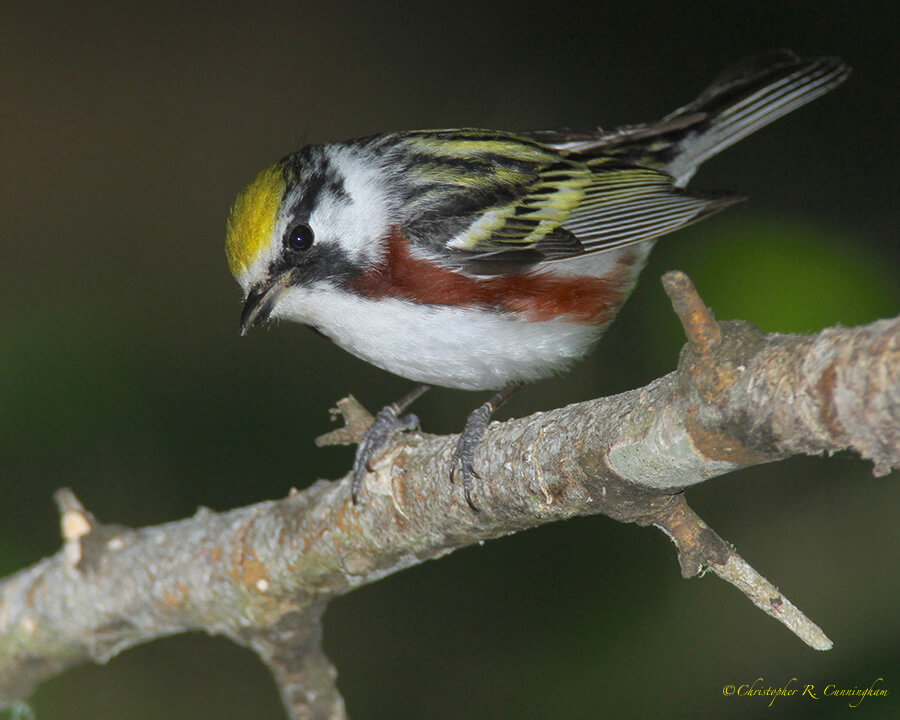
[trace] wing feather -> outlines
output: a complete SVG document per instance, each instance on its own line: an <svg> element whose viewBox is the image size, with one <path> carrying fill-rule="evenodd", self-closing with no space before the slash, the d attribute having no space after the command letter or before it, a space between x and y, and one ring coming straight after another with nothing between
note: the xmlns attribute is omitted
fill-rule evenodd
<svg viewBox="0 0 900 720"><path fill-rule="evenodd" d="M477 274L500 274L524 269L540 262L569 258L580 254L606 251L657 237L695 221L730 204L734 199L695 196L675 187L672 177L659 170L631 165L616 158L583 156L512 135L473 130L411 132L399 140L404 155L430 158L428 162L411 162L404 172L410 187L404 206L411 208L402 228L414 242Z"/></svg>

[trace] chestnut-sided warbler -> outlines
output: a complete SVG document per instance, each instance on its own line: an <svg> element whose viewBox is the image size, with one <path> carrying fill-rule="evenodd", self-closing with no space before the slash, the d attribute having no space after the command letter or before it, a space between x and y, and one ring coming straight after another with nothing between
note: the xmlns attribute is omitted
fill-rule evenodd
<svg viewBox="0 0 900 720"><path fill-rule="evenodd" d="M747 60L721 76L694 101L657 122L612 130L507 132L470 129L399 132L303 148L264 170L238 196L228 216L226 250L229 267L245 294L241 333L270 318L284 318L312 327L349 352L381 368L424 385L380 413L356 452L353 492L355 500L370 459L398 428L412 425L399 414L430 385L471 390L502 390L470 415L451 463L451 477L460 474L467 501L472 505L475 450L494 410L519 385L562 371L591 348L629 294L655 238L705 218L736 201L734 196L692 194L683 189L701 163L766 124L830 91L847 77L850 69L837 58L800 59L786 50Z"/></svg>

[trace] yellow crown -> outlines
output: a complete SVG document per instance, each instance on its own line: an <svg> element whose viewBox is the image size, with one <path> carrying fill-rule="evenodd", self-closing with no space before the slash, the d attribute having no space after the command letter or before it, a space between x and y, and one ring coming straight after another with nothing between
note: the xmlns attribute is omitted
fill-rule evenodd
<svg viewBox="0 0 900 720"><path fill-rule="evenodd" d="M240 192L231 208L227 221L226 240L225 248L227 261L232 274L237 278L245 272L268 244L275 224L277 214L285 188L284 176L280 165L276 164L264 170L245 188Z"/></svg>

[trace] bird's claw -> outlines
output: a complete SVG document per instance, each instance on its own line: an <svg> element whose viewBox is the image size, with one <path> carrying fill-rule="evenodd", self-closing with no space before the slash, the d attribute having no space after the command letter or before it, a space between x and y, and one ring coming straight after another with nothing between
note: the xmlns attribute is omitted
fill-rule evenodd
<svg viewBox="0 0 900 720"><path fill-rule="evenodd" d="M474 459L476 450L480 444L491 417L493 409L487 402L470 414L463 431L460 435L451 461L450 474L450 479L453 483L459 476L463 488L466 502L473 511L479 511L472 498L472 493L474 489L474 479L481 480L481 477L474 468Z"/></svg>
<svg viewBox="0 0 900 720"><path fill-rule="evenodd" d="M396 405L389 405L380 410L358 444L354 461L351 491L354 504L357 503L364 476L373 470L373 463L396 434L404 431L417 430L419 426L419 419L412 413L400 416Z"/></svg>

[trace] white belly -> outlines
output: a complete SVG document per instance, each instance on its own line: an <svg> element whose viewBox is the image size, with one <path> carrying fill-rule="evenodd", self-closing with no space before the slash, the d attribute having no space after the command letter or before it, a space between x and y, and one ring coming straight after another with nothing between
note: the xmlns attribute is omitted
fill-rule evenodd
<svg viewBox="0 0 900 720"><path fill-rule="evenodd" d="M304 323L315 327L345 350L378 367L417 382L469 390L497 389L510 382L535 380L561 370L586 353L602 331L601 327L555 319L541 322L529 322L502 316L485 310L461 309L445 306L424 307L400 299L383 299L375 302L320 286L312 292L303 288L292 288L282 296L272 316Z"/></svg>
<svg viewBox="0 0 900 720"><path fill-rule="evenodd" d="M312 288L297 286L286 290L272 314L272 318L282 318L313 326L350 353L378 367L416 382L468 390L498 389L511 382L536 380L563 370L587 353L606 325L590 324L558 318L538 322L519 319L487 310L436 305L424 306L403 299L383 298L375 301L335 289L326 282ZM653 243L645 242L617 251L598 253L547 264L545 272L602 277L615 270L621 256L626 253L633 257L622 277L623 301L632 287Z"/></svg>

